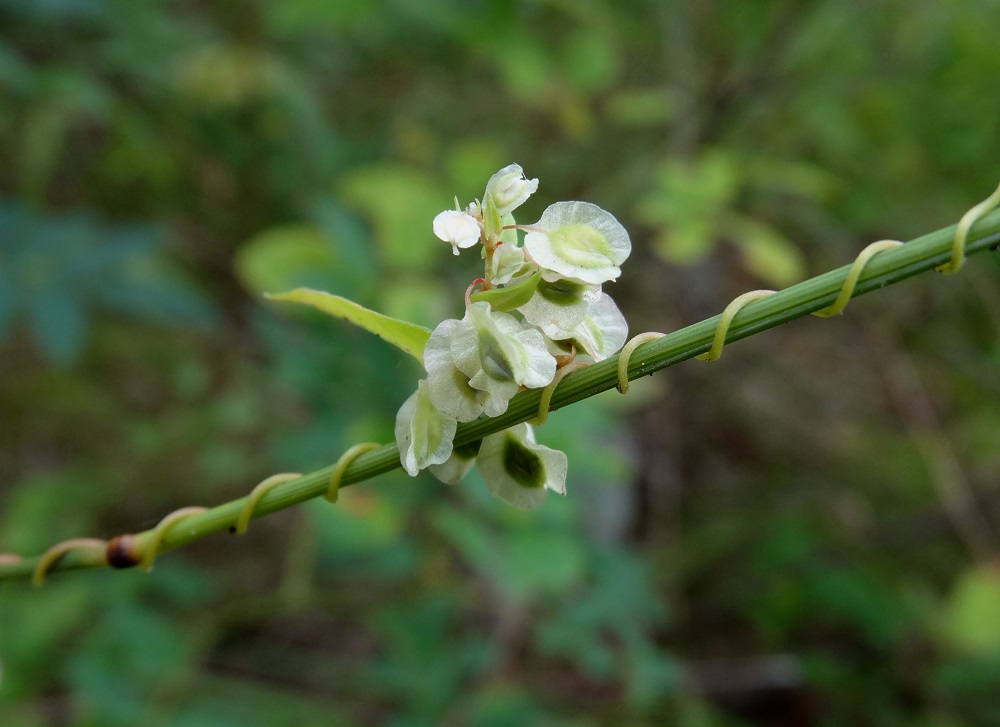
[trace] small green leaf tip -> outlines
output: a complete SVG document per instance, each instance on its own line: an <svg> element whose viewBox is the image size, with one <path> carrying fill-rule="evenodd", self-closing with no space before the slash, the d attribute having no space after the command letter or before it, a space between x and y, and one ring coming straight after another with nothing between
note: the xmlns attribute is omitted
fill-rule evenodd
<svg viewBox="0 0 1000 727"><path fill-rule="evenodd" d="M422 363L424 347L432 332L427 328L373 311L345 298L321 291L305 288L298 288L287 292L273 294L265 293L264 296L270 300L298 303L306 305L365 329L412 356Z"/></svg>

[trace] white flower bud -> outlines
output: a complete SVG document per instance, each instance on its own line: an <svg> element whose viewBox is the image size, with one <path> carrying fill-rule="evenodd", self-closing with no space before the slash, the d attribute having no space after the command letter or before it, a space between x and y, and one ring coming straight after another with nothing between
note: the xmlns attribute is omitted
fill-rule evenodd
<svg viewBox="0 0 1000 727"><path fill-rule="evenodd" d="M434 234L440 239L451 244L455 255L459 255L458 248L469 248L479 243L481 234L479 223L476 219L465 211L457 210L447 210L440 213L434 218L432 226Z"/></svg>
<svg viewBox="0 0 1000 727"><path fill-rule="evenodd" d="M530 180L525 178L522 168L516 164L511 164L495 173L488 182L484 195L484 201L487 195L491 195L498 214L502 216L508 214L523 203L538 188L538 178Z"/></svg>

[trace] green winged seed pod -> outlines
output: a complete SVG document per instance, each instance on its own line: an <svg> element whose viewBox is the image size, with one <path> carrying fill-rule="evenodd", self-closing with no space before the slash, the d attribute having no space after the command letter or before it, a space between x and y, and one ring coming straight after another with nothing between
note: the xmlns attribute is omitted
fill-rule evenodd
<svg viewBox="0 0 1000 727"><path fill-rule="evenodd" d="M518 508L532 508L540 506L544 502L547 489L564 495L567 470L567 458L564 453L536 443L532 429L528 424L522 423L504 431L483 438L477 461L477 465L486 487L497 497Z"/></svg>
<svg viewBox="0 0 1000 727"><path fill-rule="evenodd" d="M525 258L523 249L517 245L516 240L512 242L505 242L497 247L493 255L491 263L491 282L495 285L506 285L521 272L525 265ZM512 229L505 232L517 232Z"/></svg>
<svg viewBox="0 0 1000 727"><path fill-rule="evenodd" d="M489 416L497 416L506 410L508 401L517 393L519 387L540 388L551 382L555 374L556 361L547 350L544 337L540 331L509 314L494 312L487 302L475 302L470 305L460 326L454 328L450 343L452 357L457 368L469 378L469 385L488 396L483 402L484 412Z"/></svg>
<svg viewBox="0 0 1000 727"><path fill-rule="evenodd" d="M553 339L572 339L596 361L604 360L617 352L626 342L628 335L628 324L611 297L603 292L600 297L590 305L584 318L578 326L564 335L551 335Z"/></svg>
<svg viewBox="0 0 1000 727"><path fill-rule="evenodd" d="M448 319L439 324L431 334L423 351L424 366L428 374L428 396L433 405L444 414L462 422L472 421L480 416L484 409L481 393L472 387L469 382L470 378L456 367L451 351L451 339L462 326L462 320Z"/></svg>
<svg viewBox="0 0 1000 727"><path fill-rule="evenodd" d="M593 204L580 201L554 203L546 209L537 223L527 226L524 247L528 256L543 269L543 277L552 280L564 278L587 284L599 284L616 279L620 274L619 265L630 255L631 245L628 233L612 214Z"/></svg>
<svg viewBox="0 0 1000 727"><path fill-rule="evenodd" d="M443 483L451 485L455 484L465 477L474 465L483 440L477 440L471 443L454 448L448 460L442 464L431 465L429 469L432 474Z"/></svg>
<svg viewBox="0 0 1000 727"><path fill-rule="evenodd" d="M560 333L573 330L582 323L590 306L601 297L601 289L599 285L588 285L565 279L547 281L543 279L538 284L531 298L518 309L528 322L537 326L548 336L553 339L568 338L572 335L559 335Z"/></svg>
<svg viewBox="0 0 1000 727"><path fill-rule="evenodd" d="M428 396L427 381L421 379L416 390L398 410L395 426L395 436L400 450L403 467L411 476L415 476L421 469L446 462L452 454L452 444L458 422L453 418L443 415L431 402Z"/></svg>

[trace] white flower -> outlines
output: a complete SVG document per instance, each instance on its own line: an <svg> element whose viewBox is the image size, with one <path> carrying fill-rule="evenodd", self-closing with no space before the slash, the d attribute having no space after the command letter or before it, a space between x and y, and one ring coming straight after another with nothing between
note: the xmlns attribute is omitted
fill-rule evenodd
<svg viewBox="0 0 1000 727"><path fill-rule="evenodd" d="M428 373L428 395L432 403L444 414L462 422L471 421L479 417L484 408L481 393L469 385L469 377L456 367L451 351L451 340L463 325L463 321L448 319L437 326L426 343L423 352L424 366Z"/></svg>
<svg viewBox="0 0 1000 727"><path fill-rule="evenodd" d="M480 301L471 304L460 326L456 326L450 340L450 350L456 367L469 378L469 385L485 395L480 398L486 416L497 416L506 410L508 401L516 394L519 387L540 388L551 382L556 370L555 360L546 349L545 339L540 331L520 321L511 314L492 311L488 303Z"/></svg>
<svg viewBox="0 0 1000 727"><path fill-rule="evenodd" d="M395 435L403 467L411 476L415 476L420 470L430 465L445 463L452 454L452 443L457 427L456 419L444 415L433 405L428 396L427 381L421 380L416 391L404 403L398 411L395 426Z"/></svg>
<svg viewBox="0 0 1000 727"><path fill-rule="evenodd" d="M573 337L569 333L582 323L590 305L601 297L600 286L582 284L571 280L548 281L543 279L538 284L530 300L518 308L528 322L540 327L544 334L555 340Z"/></svg>
<svg viewBox="0 0 1000 727"><path fill-rule="evenodd" d="M437 479L446 484L452 485L464 478L474 465L483 440L477 440L471 443L454 448L451 456L445 463L430 466L429 470Z"/></svg>
<svg viewBox="0 0 1000 727"><path fill-rule="evenodd" d="M525 262L523 250L514 242L504 242L495 249L492 259L492 271L491 284L496 285L507 285L514 276L520 272Z"/></svg>
<svg viewBox="0 0 1000 727"><path fill-rule="evenodd" d="M552 336L557 339L573 339L596 361L600 361L616 353L624 344L627 339L628 329L627 322L610 296L602 292L599 298L588 306L587 312L580 324L566 335Z"/></svg>
<svg viewBox="0 0 1000 727"><path fill-rule="evenodd" d="M597 284L616 279L620 274L619 265L630 255L631 245L627 231L610 213L591 203L576 201L555 203L547 208L538 222L533 225L525 237L524 248L528 256L543 269L543 277L550 280L565 278L582 283Z"/></svg>
<svg viewBox="0 0 1000 727"><path fill-rule="evenodd" d="M522 168L516 164L511 164L495 173L488 181L484 195L484 203L487 196L492 196L493 202L499 215L503 216L511 212L523 203L538 188L538 179L526 180Z"/></svg>
<svg viewBox="0 0 1000 727"><path fill-rule="evenodd" d="M455 255L459 254L458 248L469 248L479 243L481 234L479 223L476 219L466 211L456 210L447 210L440 213L434 218L432 226L434 234L440 239L451 244Z"/></svg>
<svg viewBox="0 0 1000 727"><path fill-rule="evenodd" d="M565 453L536 444L531 426L522 423L504 431L483 438L477 461L477 465L486 486L495 496L516 507L523 508L537 508L544 500L548 489L564 495L567 470L567 458Z"/></svg>

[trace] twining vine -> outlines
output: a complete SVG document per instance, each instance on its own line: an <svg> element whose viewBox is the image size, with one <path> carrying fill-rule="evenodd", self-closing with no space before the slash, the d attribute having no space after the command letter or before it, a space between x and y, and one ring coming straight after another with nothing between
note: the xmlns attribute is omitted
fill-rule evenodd
<svg viewBox="0 0 1000 727"><path fill-rule="evenodd" d="M779 291L751 291L735 298L721 314L668 334L649 332L635 336L622 346L620 353L591 363L568 355L545 385L524 390L510 399L503 414L458 422L453 435L455 451L530 420L540 425L550 412L612 388L626 394L629 381L692 358L713 362L720 357L723 346L808 314L824 317L840 314L851 298L933 269L943 273L957 273L968 256L1000 247L1000 185L992 195L966 212L957 224L909 241L882 240L868 245L851 264ZM320 496L335 503L339 489L401 467L401 453L397 444L362 443L349 448L335 464L309 474L285 473L266 478L245 497L212 507L183 507L167 515L154 528L140 533L120 535L108 540L76 537L56 544L37 557L0 553L0 581L30 577L39 586L50 572L85 568L138 566L150 570L157 555L215 532L245 533L250 520ZM497 194L522 195L526 182L515 164L491 178L509 172ZM377 315L341 298L321 303L339 307L335 313L358 323L358 316ZM494 223L494 246L487 256L487 267L512 225ZM418 339L398 339L396 345L418 356L423 347ZM488 185L483 205L494 206ZM468 220L451 214L452 221L468 226ZM482 212L478 201L464 212ZM458 247L470 246L437 234ZM537 279L520 286L526 288L539 283ZM470 286L467 303L476 297ZM482 214L476 218L483 229ZM524 290L515 292L521 301ZM402 329L401 338L412 332ZM298 290L283 299L293 299ZM516 167L516 179L509 171Z"/></svg>

